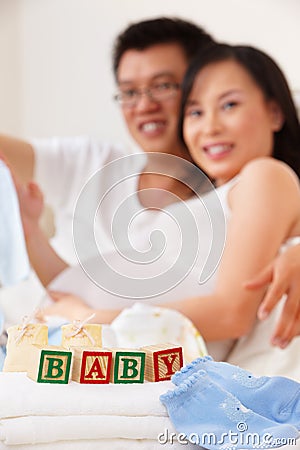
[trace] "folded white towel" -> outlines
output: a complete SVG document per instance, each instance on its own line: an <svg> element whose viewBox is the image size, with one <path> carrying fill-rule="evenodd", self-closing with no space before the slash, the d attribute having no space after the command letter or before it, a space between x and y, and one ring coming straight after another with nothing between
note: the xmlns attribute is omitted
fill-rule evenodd
<svg viewBox="0 0 300 450"><path fill-rule="evenodd" d="M163 445L154 440L142 440L120 439L105 439L101 440L89 440L67 441L62 441L54 443L48 443L36 445L22 445L10 446L0 442L0 450L130 450L195 450L195 446L191 444L183 445L175 441L173 444L167 443ZM295 448L290 450L297 450L296 446Z"/></svg>
<svg viewBox="0 0 300 450"><path fill-rule="evenodd" d="M25 373L9 373L1 372L0 377L0 419L34 415L38 416L91 415L149 416L167 416L166 409L159 400L159 396L173 386L170 381L166 381L154 383L132 384L85 385L72 382L68 385L48 384L37 383L29 379Z"/></svg>
<svg viewBox="0 0 300 450"><path fill-rule="evenodd" d="M115 415L84 416L80 415L74 416L35 416L30 416L0 420L2 438L5 444L10 445L33 444L47 443L61 441L88 439L92 440L121 438L126 439L148 439L157 440L159 435L167 430L169 434L175 431L168 417L148 416L140 416L130 417Z"/></svg>
<svg viewBox="0 0 300 450"><path fill-rule="evenodd" d="M30 270L20 215L18 199L10 172L4 163L0 159L0 285L7 286L16 284L28 277Z"/></svg>

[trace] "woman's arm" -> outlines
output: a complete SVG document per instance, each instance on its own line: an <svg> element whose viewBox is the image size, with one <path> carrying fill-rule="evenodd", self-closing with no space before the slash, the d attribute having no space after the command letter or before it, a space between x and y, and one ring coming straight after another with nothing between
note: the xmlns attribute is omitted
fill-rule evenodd
<svg viewBox="0 0 300 450"><path fill-rule="evenodd" d="M275 258L280 246L292 233L299 234L300 201L298 181L291 170L281 162L266 158L260 158L248 164L241 173L239 182L232 190L229 197L232 213L228 226L226 244L219 270L217 284L214 294L210 296L188 299L182 302L173 303L172 306L186 315L194 322L206 340L211 340L240 337L250 331L255 321L259 305L266 289L262 288L255 291L246 291L243 286L244 280L250 278Z"/></svg>
<svg viewBox="0 0 300 450"><path fill-rule="evenodd" d="M58 316L66 318L70 321L79 320L84 320L92 314L95 316L88 322L93 323L111 323L114 318L122 311L118 310L111 310L107 309L99 310L89 307L84 300L77 296L66 292L52 291L48 291L49 295L52 299L54 303L39 311L36 317L41 320L47 320L47 316Z"/></svg>

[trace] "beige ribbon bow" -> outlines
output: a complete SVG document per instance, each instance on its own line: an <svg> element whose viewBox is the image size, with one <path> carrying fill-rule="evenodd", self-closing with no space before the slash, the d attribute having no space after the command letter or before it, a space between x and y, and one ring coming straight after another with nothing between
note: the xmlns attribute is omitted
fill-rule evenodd
<svg viewBox="0 0 300 450"><path fill-rule="evenodd" d="M81 333L85 334L90 341L92 345L95 345L95 341L93 337L84 327L84 325L92 319L95 315L95 313L94 313L82 321L77 320L73 321L73 326L75 329L73 332L68 334L67 336L68 338L77 336L77 335Z"/></svg>

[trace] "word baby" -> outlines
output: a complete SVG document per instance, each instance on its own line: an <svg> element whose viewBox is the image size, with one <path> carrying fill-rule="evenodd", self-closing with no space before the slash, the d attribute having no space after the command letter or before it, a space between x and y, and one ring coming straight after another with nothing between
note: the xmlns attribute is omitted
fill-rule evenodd
<svg viewBox="0 0 300 450"><path fill-rule="evenodd" d="M107 348L102 348L102 329L100 324L89 324L77 322L62 327L62 339L61 346L48 346L48 329L46 325L29 323L24 322L23 325L15 326L8 329L7 355L5 361L3 370L7 372L25 371L31 379L40 383L53 383L66 384L71 380L86 384L128 383L142 383L146 380L155 382L169 380L173 374L183 366L183 357L182 348L171 344L166 344L145 346L137 349Z"/></svg>

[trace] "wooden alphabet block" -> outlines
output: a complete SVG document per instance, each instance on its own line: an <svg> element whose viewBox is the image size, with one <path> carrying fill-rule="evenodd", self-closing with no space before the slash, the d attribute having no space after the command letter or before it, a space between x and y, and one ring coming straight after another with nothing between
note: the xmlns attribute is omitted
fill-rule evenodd
<svg viewBox="0 0 300 450"><path fill-rule="evenodd" d="M73 324L62 325L62 341L61 346L67 349L73 347L102 347L102 326L99 324L83 324L74 322Z"/></svg>
<svg viewBox="0 0 300 450"><path fill-rule="evenodd" d="M27 372L31 351L34 344L44 346L48 346L48 328L46 325L34 323L27 323L29 324L18 325L8 328L7 352L4 364L3 371L8 372Z"/></svg>
<svg viewBox="0 0 300 450"><path fill-rule="evenodd" d="M30 366L27 372L28 377L40 383L45 383L68 384L70 379L72 363L72 351L63 349L62 347L49 346L45 347L37 346L33 346L33 349L31 353L31 357Z"/></svg>
<svg viewBox="0 0 300 450"><path fill-rule="evenodd" d="M89 348L74 347L73 349L74 353L72 375L72 380L73 380L82 384L106 384L110 381L112 361L112 352L101 348Z"/></svg>
<svg viewBox="0 0 300 450"><path fill-rule="evenodd" d="M170 380L172 375L177 371L183 366L183 358L182 347L177 347L172 344L162 344L160 345L155 345L142 347L141 350L146 352L146 360L145 379L148 381L152 381L156 382L161 381Z"/></svg>
<svg viewBox="0 0 300 450"><path fill-rule="evenodd" d="M114 366L111 378L111 382L116 383L144 383L145 361L146 356L145 352L138 350L139 351L128 349L112 349L113 355L113 364Z"/></svg>

